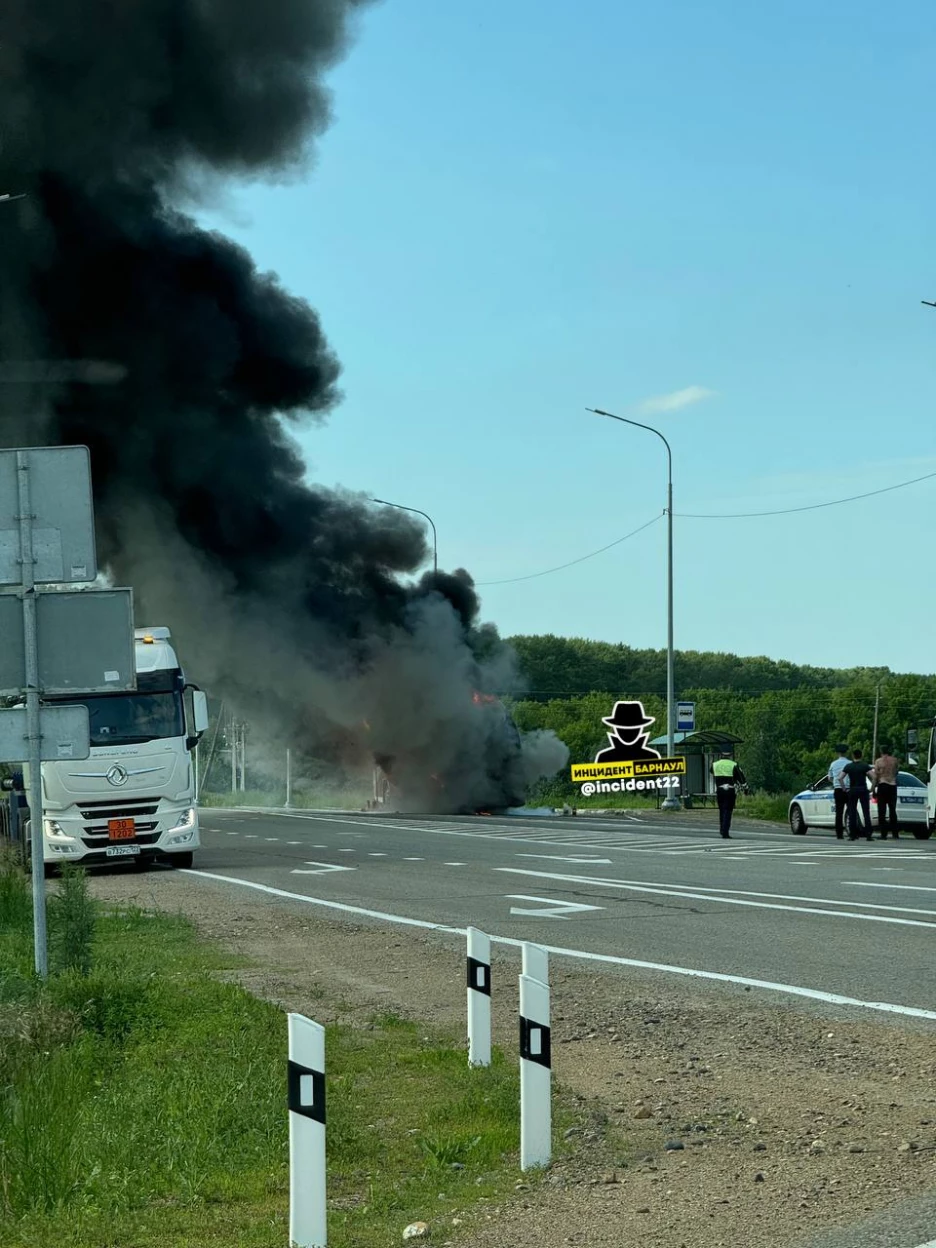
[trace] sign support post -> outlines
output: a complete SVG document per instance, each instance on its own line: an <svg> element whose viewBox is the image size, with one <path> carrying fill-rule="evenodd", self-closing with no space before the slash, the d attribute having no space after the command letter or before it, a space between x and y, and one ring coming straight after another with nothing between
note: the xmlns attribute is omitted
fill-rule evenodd
<svg viewBox="0 0 936 1248"><path fill-rule="evenodd" d="M29 771L28 802L30 811L33 912L35 969L40 978L47 978L48 968L41 765L41 740L39 690L37 608L29 456L27 451L18 451L16 457L18 489L18 508L25 663L25 683Z"/></svg>

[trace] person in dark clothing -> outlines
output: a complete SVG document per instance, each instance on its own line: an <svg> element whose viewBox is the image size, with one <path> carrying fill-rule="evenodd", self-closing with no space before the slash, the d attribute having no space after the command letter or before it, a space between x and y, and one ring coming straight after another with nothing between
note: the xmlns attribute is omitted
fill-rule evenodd
<svg viewBox="0 0 936 1248"><path fill-rule="evenodd" d="M835 815L835 834L838 839L844 839L844 824L847 801L841 773L849 761L848 754L848 745L841 744L836 747L837 755L830 766L828 776L833 785L833 795Z"/></svg>
<svg viewBox="0 0 936 1248"><path fill-rule="evenodd" d="M853 760L842 769L842 777L847 786L846 791L849 821L849 840L858 840L858 806L861 805L865 840L872 840L872 830L870 810L870 794L867 783L867 777L873 770L872 766L864 761L860 748L853 751Z"/></svg>
<svg viewBox="0 0 936 1248"><path fill-rule="evenodd" d="M720 835L724 838L730 838L730 827L737 796L737 786L746 784L744 773L727 750L714 764L711 769L715 784L717 802L719 811Z"/></svg>

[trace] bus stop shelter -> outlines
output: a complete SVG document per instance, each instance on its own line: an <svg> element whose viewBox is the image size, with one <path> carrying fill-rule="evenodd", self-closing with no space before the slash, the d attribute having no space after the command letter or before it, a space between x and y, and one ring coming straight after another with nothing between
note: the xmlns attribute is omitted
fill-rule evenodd
<svg viewBox="0 0 936 1248"><path fill-rule="evenodd" d="M709 730L690 732L678 732L674 734L674 748L676 756L685 756L687 769L682 785L683 804L688 810L697 802L704 804L716 797L711 768L714 761L726 751L734 758L736 746L743 740L731 733ZM664 753L668 746L668 738L664 735L654 739L649 743L655 748L661 748Z"/></svg>

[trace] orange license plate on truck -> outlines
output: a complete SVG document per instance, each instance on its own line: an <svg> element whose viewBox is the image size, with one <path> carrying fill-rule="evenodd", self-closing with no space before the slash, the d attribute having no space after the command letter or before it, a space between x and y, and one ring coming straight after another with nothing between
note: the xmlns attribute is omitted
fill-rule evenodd
<svg viewBox="0 0 936 1248"><path fill-rule="evenodd" d="M108 821L108 833L110 841L121 841L135 838L135 820L131 818L123 819L112 819Z"/></svg>

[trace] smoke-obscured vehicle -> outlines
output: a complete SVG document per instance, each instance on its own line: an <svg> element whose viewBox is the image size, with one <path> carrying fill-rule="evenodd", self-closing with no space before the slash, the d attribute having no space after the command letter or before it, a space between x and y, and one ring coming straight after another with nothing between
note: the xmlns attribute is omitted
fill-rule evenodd
<svg viewBox="0 0 936 1248"><path fill-rule="evenodd" d="M178 867L191 866L200 841L191 751L208 726L206 694L187 684L166 627L135 630L136 692L53 699L58 704L83 704L90 710L91 753L88 759L42 763L44 858L47 865L69 861L86 865L129 859L140 865L159 857Z"/></svg>
<svg viewBox="0 0 936 1248"><path fill-rule="evenodd" d="M442 764L434 764L428 750L417 753L391 755L383 754L375 756L374 799L377 806L417 813L454 814L492 813L523 805L526 799L526 787L521 736L506 707L493 695L475 692L471 695L473 711L466 718L465 730L471 741L462 753Z"/></svg>
<svg viewBox="0 0 936 1248"><path fill-rule="evenodd" d="M791 830L795 835L803 835L811 828L833 828L835 824L835 811L832 781L826 776L809 788L799 793L790 801L789 818ZM909 827L916 839L928 839L931 830L927 821L927 786L917 777L906 771L899 771L898 777L897 814L899 825ZM872 823L877 823L877 800L872 794L871 801Z"/></svg>

